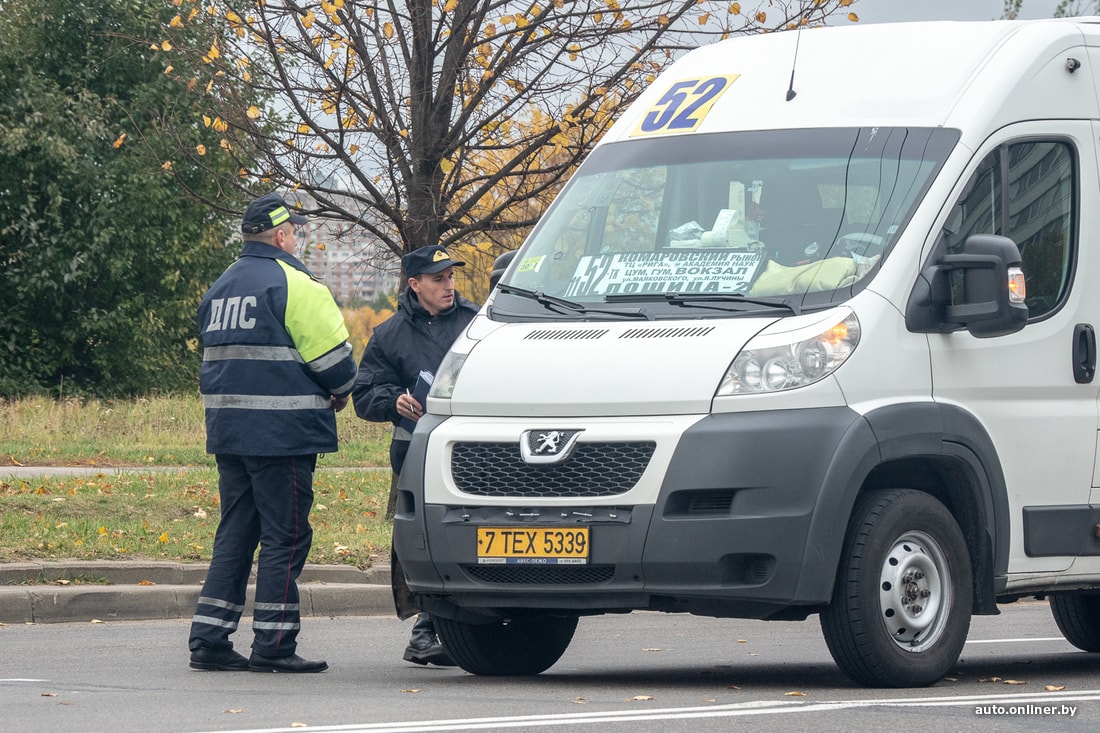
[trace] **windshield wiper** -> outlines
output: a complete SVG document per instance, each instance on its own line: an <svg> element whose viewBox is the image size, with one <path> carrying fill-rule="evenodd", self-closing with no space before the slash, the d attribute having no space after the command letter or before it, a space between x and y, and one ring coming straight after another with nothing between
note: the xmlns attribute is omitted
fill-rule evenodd
<svg viewBox="0 0 1100 733"><path fill-rule="evenodd" d="M616 294L604 296L607 303L630 302L647 302L659 301L684 307L698 307L723 309L719 307L704 305L709 302L718 303L733 303L751 305L758 305L789 310L795 315L801 315L801 308L795 300L789 297L761 298L748 297L741 293L692 293L671 292L665 293Z"/></svg>
<svg viewBox="0 0 1100 733"><path fill-rule="evenodd" d="M533 300L548 310L562 315L579 314L601 314L655 320L654 315L643 307L632 310L619 310L591 308L576 302L548 295L540 291L534 291L502 283L495 286L502 292L515 295Z"/></svg>

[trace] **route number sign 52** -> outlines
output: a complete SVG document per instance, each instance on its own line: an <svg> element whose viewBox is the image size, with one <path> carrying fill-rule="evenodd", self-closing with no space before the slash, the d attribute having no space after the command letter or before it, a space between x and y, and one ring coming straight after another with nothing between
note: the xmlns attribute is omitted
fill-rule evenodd
<svg viewBox="0 0 1100 733"><path fill-rule="evenodd" d="M718 98L740 75L734 74L676 81L670 87L644 115L633 135L640 135L685 132L692 132L700 125Z"/></svg>

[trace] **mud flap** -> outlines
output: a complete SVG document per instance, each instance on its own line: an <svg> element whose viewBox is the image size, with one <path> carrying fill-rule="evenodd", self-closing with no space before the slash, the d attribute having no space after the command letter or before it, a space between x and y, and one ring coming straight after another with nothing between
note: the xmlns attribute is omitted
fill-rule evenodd
<svg viewBox="0 0 1100 733"><path fill-rule="evenodd" d="M391 586L395 608L398 617L403 620L418 614L421 611L417 596L409 590L405 576L395 551L391 547Z"/></svg>

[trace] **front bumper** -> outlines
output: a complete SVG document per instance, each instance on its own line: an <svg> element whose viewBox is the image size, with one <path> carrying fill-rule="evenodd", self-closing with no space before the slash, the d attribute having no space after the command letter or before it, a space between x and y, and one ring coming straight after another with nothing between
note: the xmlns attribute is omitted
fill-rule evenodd
<svg viewBox="0 0 1100 733"><path fill-rule="evenodd" d="M432 433L418 429L400 485L400 497L394 523L394 546L411 592L422 609L451 617L554 610L585 614L645 609L750 618L801 618L829 600L848 515L863 476L877 460L877 446L865 420L848 408L828 408L705 416L683 431L663 459L654 454L654 495L647 501L616 501L616 497L570 497L544 501L505 497L488 502L478 497L452 496L444 502L423 502L425 478L441 482L449 467L439 460L427 474L424 461ZM590 555L585 565L478 564L477 526L566 527L581 524L590 528Z"/></svg>

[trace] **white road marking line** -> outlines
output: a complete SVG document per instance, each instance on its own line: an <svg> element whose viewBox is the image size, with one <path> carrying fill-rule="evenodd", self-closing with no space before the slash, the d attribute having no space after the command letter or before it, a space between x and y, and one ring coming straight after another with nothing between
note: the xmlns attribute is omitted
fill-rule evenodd
<svg viewBox="0 0 1100 733"><path fill-rule="evenodd" d="M629 722L682 719L817 712L862 708L974 706L988 704L1011 705L1044 705L1080 701L1100 701L1100 689L1083 691L910 698L839 700L816 702L788 701L760 701L714 706L644 710L622 710L601 712L520 716L324 726L310 726L309 731L352 733L428 733L436 731L487 730L541 726L558 726L616 722ZM268 729L244 729L220 733L296 733L297 728L272 728Z"/></svg>
<svg viewBox="0 0 1100 733"><path fill-rule="evenodd" d="M1004 639L970 640L966 640L966 644L982 644L1005 643L1038 642L1060 641L1065 642L1064 637L1042 637L1038 638L1032 637L1030 638Z"/></svg>

